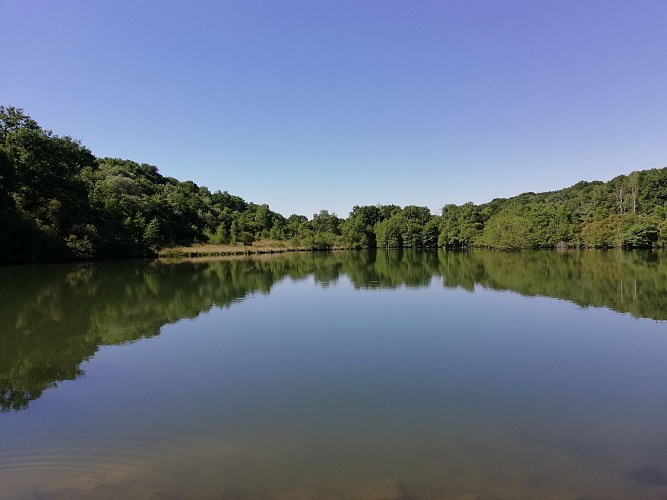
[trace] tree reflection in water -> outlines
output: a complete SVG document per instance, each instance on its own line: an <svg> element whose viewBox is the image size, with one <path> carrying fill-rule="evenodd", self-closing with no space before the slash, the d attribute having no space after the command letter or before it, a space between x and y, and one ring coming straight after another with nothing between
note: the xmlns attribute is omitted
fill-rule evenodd
<svg viewBox="0 0 667 500"><path fill-rule="evenodd" d="M663 253L607 251L505 253L476 250L468 253L436 251L374 251L284 254L269 256L182 261L140 261L69 265L50 265L0 268L0 405L3 411L21 410L45 391L61 382L84 376L80 366L102 346L130 343L139 339L159 335L162 326L196 316L213 308L229 307L255 293L269 293L275 284L285 279L302 280L311 276L319 286L328 286L344 276L358 289L384 289L433 286L440 280L445 288L461 288L473 292L477 286L495 290L509 290L526 296L544 296L567 300L582 306L606 307L615 311L658 320L667 320L667 260Z"/></svg>

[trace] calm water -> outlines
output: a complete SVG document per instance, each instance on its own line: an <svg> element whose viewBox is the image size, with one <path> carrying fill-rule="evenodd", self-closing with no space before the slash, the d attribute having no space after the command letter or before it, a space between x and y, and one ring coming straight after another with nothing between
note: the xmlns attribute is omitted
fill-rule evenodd
<svg viewBox="0 0 667 500"><path fill-rule="evenodd" d="M133 262L0 268L0 498L230 498L479 499L538 498L570 499L663 498L667 495L667 255L609 252L503 254L477 251L469 254L436 252L320 253L193 262Z"/></svg>

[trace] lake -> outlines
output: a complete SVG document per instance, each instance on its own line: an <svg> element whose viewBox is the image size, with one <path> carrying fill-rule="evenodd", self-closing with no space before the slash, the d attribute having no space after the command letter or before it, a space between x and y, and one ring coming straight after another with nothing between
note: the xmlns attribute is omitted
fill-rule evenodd
<svg viewBox="0 0 667 500"><path fill-rule="evenodd" d="M667 495L667 254L654 252L528 252L361 251L308 253L185 261L136 261L87 264L0 267L0 498L432 499L498 499L521 498L570 499L664 499Z"/></svg>

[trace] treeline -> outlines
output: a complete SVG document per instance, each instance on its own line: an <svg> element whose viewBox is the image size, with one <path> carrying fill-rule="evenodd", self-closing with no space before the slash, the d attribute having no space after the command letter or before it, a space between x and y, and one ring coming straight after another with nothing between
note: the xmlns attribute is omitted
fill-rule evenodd
<svg viewBox="0 0 667 500"><path fill-rule="evenodd" d="M156 248L172 245L211 242L215 243L248 244L259 238L284 239L293 238L307 217L297 215L287 218L270 210L268 205L257 205L225 192L211 192L195 183L162 176L156 167L127 160L94 157L88 149L70 137L60 137L42 128L20 109L0 106L0 230L3 237L0 250L0 261L58 259L75 258L84 259L151 255Z"/></svg>
<svg viewBox="0 0 667 500"><path fill-rule="evenodd" d="M298 213L286 217L269 209L268 205L249 202L240 197L161 175L155 166L120 159L95 157L87 148L71 137L54 135L18 108L0 106L0 262L128 257L153 255L157 248L198 243L249 245L263 239L284 241L319 250L336 246L355 248L394 247L459 247L478 246L505 249L568 247L625 248L664 246L667 239L667 168L637 172L605 182L583 182L555 193L527 193L508 199L497 199L485 204L445 205L440 215L433 215L427 207L386 205L356 206L345 220L325 210L309 218Z"/></svg>
<svg viewBox="0 0 667 500"><path fill-rule="evenodd" d="M629 176L621 175L608 182L580 182L573 186L558 191L543 193L526 193L507 199L497 199L485 204L446 205L442 210L439 244L446 247L460 247L473 246L505 249L548 248L560 247L583 248L648 248L665 245L667 241L667 168L632 172Z"/></svg>

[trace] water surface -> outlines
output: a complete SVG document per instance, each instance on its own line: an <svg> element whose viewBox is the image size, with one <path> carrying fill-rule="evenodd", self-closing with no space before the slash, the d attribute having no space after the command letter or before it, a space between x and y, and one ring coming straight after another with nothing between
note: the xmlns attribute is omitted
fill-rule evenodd
<svg viewBox="0 0 667 500"><path fill-rule="evenodd" d="M128 262L0 268L0 498L485 498L665 498L667 486L667 259L660 253L582 252L487 253L405 252L314 253L187 262Z"/></svg>

